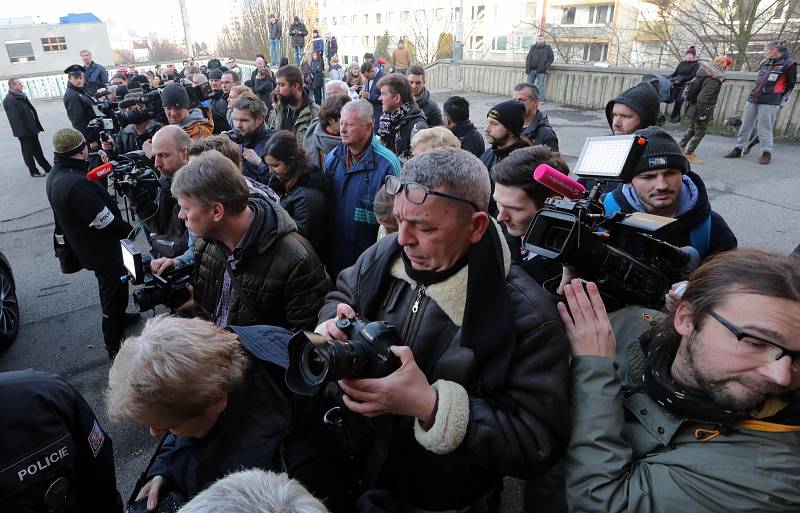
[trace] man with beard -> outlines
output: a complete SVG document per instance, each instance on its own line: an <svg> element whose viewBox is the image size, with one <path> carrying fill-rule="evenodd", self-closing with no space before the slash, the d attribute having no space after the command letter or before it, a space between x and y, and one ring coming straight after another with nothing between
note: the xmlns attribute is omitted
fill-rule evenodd
<svg viewBox="0 0 800 513"><path fill-rule="evenodd" d="M488 121L485 133L490 146L481 156L481 160L490 172L495 164L501 161L516 149L530 146L530 141L521 136L525 115L525 105L515 100L508 100L495 105L487 114Z"/></svg>
<svg viewBox="0 0 800 513"><path fill-rule="evenodd" d="M522 103L525 107L525 119L523 127L522 136L526 137L533 145L546 145L554 152L559 152L558 138L550 124L547 116L539 110L540 103L540 95L536 86L528 83L520 83L515 86L512 95L513 99Z"/></svg>
<svg viewBox="0 0 800 513"><path fill-rule="evenodd" d="M381 94L380 98L382 103L383 112L374 131L383 145L392 151L401 159L411 158L411 139L417 132L428 127L425 115L414 100L409 82L405 76L395 73L382 78L378 83Z"/></svg>
<svg viewBox="0 0 800 513"><path fill-rule="evenodd" d="M263 158L267 143L273 132L267 128L264 120L268 112L267 107L258 97L244 96L237 99L234 104L233 115L236 125L236 129L241 138L240 148L243 164L243 172L246 177L265 184L269 181L269 168Z"/></svg>
<svg viewBox="0 0 800 513"><path fill-rule="evenodd" d="M320 107L307 94L303 86L303 74L297 66L288 65L279 69L276 75L276 83L275 94L278 100L274 102L274 108L269 115L268 126L272 131L289 130L294 134L298 141L302 141L312 121L318 117Z"/></svg>
<svg viewBox="0 0 800 513"><path fill-rule="evenodd" d="M604 199L605 215L610 216L620 211L626 214L640 212L673 218L677 221L671 224L660 238L677 246L693 246L703 259L718 252L732 249L737 246L736 238L723 218L711 209L704 183L698 175L689 170L686 158L670 135L656 126L635 132L648 141L634 177L620 188L607 194Z"/></svg>
<svg viewBox="0 0 800 513"><path fill-rule="evenodd" d="M429 127L439 126L443 125L442 113L435 101L431 99L429 90L426 87L425 72L423 67L416 65L408 68L406 75L410 84L413 96L417 104L424 113L426 117Z"/></svg>
<svg viewBox="0 0 800 513"><path fill-rule="evenodd" d="M645 322L661 314L641 311L622 325L616 313L610 322L595 284L589 283L586 292L578 279L564 288L569 311L563 303L558 305L572 350L571 437L564 462L566 501L569 511L636 511L640 513L672 511L754 511L797 512L800 508L797 490L800 485L800 338L800 269L794 259L753 249L721 253L695 271L673 312L659 322Z"/></svg>

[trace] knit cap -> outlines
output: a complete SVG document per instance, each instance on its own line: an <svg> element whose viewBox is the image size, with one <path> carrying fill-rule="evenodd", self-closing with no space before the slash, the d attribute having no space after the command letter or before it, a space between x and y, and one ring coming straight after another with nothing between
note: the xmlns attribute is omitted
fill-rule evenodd
<svg viewBox="0 0 800 513"><path fill-rule="evenodd" d="M182 84L170 84L162 90L162 105L165 107L175 107L188 109L190 106L190 100L185 88Z"/></svg>
<svg viewBox="0 0 800 513"><path fill-rule="evenodd" d="M523 128L525 115L525 107L523 103L515 100L507 100L496 105L488 112L487 117L494 119L500 123L515 136L520 136Z"/></svg>
<svg viewBox="0 0 800 513"><path fill-rule="evenodd" d="M59 130L54 134L53 138L54 154L61 156L70 156L82 151L86 144L83 134L79 131L73 128L64 128Z"/></svg>
<svg viewBox="0 0 800 513"><path fill-rule="evenodd" d="M690 46L685 53L688 54L692 54L690 55L696 56L696 49L694 46Z"/></svg>
<svg viewBox="0 0 800 513"><path fill-rule="evenodd" d="M612 113L614 105L617 103L624 105L635 111L640 116L640 128L646 128L656 124L660 111L660 99L658 93L650 83L642 82L625 91L615 98L608 102L605 110L608 123L611 128L612 124Z"/></svg>
<svg viewBox="0 0 800 513"><path fill-rule="evenodd" d="M663 169L679 169L682 173L686 173L688 169L687 159L683 154L678 144L669 134L659 127L652 126L648 128L636 131L636 135L646 138L647 143L636 170L633 176L649 171Z"/></svg>

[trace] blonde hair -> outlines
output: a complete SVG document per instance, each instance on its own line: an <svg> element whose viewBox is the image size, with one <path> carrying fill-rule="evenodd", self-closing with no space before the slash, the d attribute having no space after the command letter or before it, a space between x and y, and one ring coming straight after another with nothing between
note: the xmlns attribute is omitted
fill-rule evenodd
<svg viewBox="0 0 800 513"><path fill-rule="evenodd" d="M457 149L461 149L461 144L457 137L448 129L440 126L420 130L414 135L410 141L412 150L420 144L425 146L419 151L414 150L414 155L419 155L436 148L441 148L448 147Z"/></svg>
<svg viewBox="0 0 800 513"><path fill-rule="evenodd" d="M331 63L333 64L337 64L339 63L339 59L338 54L336 54L331 57Z"/></svg>
<svg viewBox="0 0 800 513"><path fill-rule="evenodd" d="M195 416L212 403L220 392L229 392L243 379L248 359L236 335L205 320L160 315L148 320L140 336L125 339L110 369L108 387L105 395L108 414L113 420L138 419L145 415L181 420Z"/></svg>

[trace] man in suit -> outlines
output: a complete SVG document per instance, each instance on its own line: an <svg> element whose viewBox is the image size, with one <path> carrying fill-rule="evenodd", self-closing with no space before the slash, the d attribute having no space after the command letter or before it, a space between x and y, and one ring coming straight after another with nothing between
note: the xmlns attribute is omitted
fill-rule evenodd
<svg viewBox="0 0 800 513"><path fill-rule="evenodd" d="M21 80L17 78L13 78L8 81L9 91L3 101L3 106L9 121L13 135L19 139L21 147L23 159L29 171L31 177L44 177L52 167L45 157L38 138L38 133L44 131L36 110L24 92ZM45 173L40 173L35 165L37 161Z"/></svg>

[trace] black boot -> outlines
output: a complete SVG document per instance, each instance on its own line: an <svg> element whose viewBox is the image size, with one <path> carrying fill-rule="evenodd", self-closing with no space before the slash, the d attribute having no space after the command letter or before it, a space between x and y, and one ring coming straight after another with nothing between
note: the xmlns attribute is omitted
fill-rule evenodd
<svg viewBox="0 0 800 513"><path fill-rule="evenodd" d="M764 151L758 162L762 165L766 165L770 164L771 160L771 153L766 151Z"/></svg>
<svg viewBox="0 0 800 513"><path fill-rule="evenodd" d="M740 158L742 155L742 149L737 147L733 148L728 154L724 155L724 158Z"/></svg>

